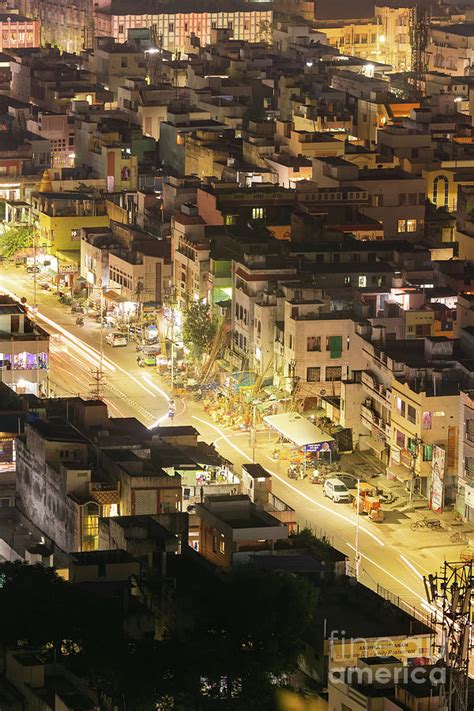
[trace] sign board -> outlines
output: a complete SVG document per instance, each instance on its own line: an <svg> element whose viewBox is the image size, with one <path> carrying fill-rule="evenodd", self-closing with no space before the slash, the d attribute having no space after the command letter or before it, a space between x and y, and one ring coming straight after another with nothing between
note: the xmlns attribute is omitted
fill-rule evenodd
<svg viewBox="0 0 474 711"><path fill-rule="evenodd" d="M471 508L474 508L474 486L469 484L466 484L465 489L465 504Z"/></svg>
<svg viewBox="0 0 474 711"><path fill-rule="evenodd" d="M309 444L305 446L305 451L310 452L328 452L331 450L330 443L328 442L321 442L319 443Z"/></svg>
<svg viewBox="0 0 474 711"><path fill-rule="evenodd" d="M422 634L414 636L406 636L330 639L325 641L325 650L329 658L329 669L354 666L360 657L397 657L404 665L419 659L431 659L432 655L431 639L429 634Z"/></svg>
<svg viewBox="0 0 474 711"><path fill-rule="evenodd" d="M432 469L430 495L430 507L434 512L439 513L442 511L444 494L444 479L446 459L446 452L444 448L438 445L433 445L432 462Z"/></svg>

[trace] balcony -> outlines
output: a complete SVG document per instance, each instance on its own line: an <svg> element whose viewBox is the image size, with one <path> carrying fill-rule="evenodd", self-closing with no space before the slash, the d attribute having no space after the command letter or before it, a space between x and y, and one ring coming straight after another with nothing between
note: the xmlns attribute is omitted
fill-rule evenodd
<svg viewBox="0 0 474 711"><path fill-rule="evenodd" d="M365 426L371 431L374 426L386 439L390 440L390 425L386 422L379 416L375 412L372 408L367 405L361 404L361 414L362 420Z"/></svg>
<svg viewBox="0 0 474 711"><path fill-rule="evenodd" d="M361 381L365 390L370 396L378 401L383 407L390 408L390 389L386 388L383 384L379 383L376 379L370 372L364 371L362 374Z"/></svg>
<svg viewBox="0 0 474 711"><path fill-rule="evenodd" d="M464 435L464 448L465 456L474 458L474 433L466 429Z"/></svg>

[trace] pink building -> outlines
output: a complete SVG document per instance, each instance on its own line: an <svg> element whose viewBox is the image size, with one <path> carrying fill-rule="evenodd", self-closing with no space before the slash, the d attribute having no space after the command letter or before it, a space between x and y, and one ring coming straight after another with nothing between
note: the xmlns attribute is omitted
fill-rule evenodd
<svg viewBox="0 0 474 711"><path fill-rule="evenodd" d="M31 48L40 46L40 21L27 18L23 16L12 13L0 13L0 51L10 48Z"/></svg>

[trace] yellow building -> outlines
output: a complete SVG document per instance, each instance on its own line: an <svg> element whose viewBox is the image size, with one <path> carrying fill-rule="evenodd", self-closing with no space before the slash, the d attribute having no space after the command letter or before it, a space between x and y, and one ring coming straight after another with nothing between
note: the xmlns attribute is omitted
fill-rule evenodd
<svg viewBox="0 0 474 711"><path fill-rule="evenodd" d="M463 166L460 160L456 166L451 160L452 166L449 166L441 164L439 167L423 171L422 174L426 182L426 197L437 207L445 207L451 212L455 212L457 208L458 189L459 185L474 186L474 166L471 160L469 165Z"/></svg>
<svg viewBox="0 0 474 711"><path fill-rule="evenodd" d="M80 230L84 227L107 227L110 222L103 200L94 198L89 194L81 192L37 192L32 194L32 211L37 221L39 228L39 234L38 247L42 248L43 252L56 257L72 257L71 252L80 253Z"/></svg>
<svg viewBox="0 0 474 711"><path fill-rule="evenodd" d="M446 452L446 474L455 476L457 469L457 442L459 406L459 395L450 383L442 382L438 375L423 371L416 380L403 382L393 378L391 390L391 424L389 476L409 483L414 475L419 484L420 492L425 496L429 496L431 477L434 445L440 445Z"/></svg>

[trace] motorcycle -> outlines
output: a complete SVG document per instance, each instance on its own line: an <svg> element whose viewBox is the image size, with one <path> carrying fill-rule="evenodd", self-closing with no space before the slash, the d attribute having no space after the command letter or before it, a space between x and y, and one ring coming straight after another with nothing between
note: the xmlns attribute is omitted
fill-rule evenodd
<svg viewBox="0 0 474 711"><path fill-rule="evenodd" d="M84 326L84 319L82 317L78 317L75 322L77 326L82 327Z"/></svg>

